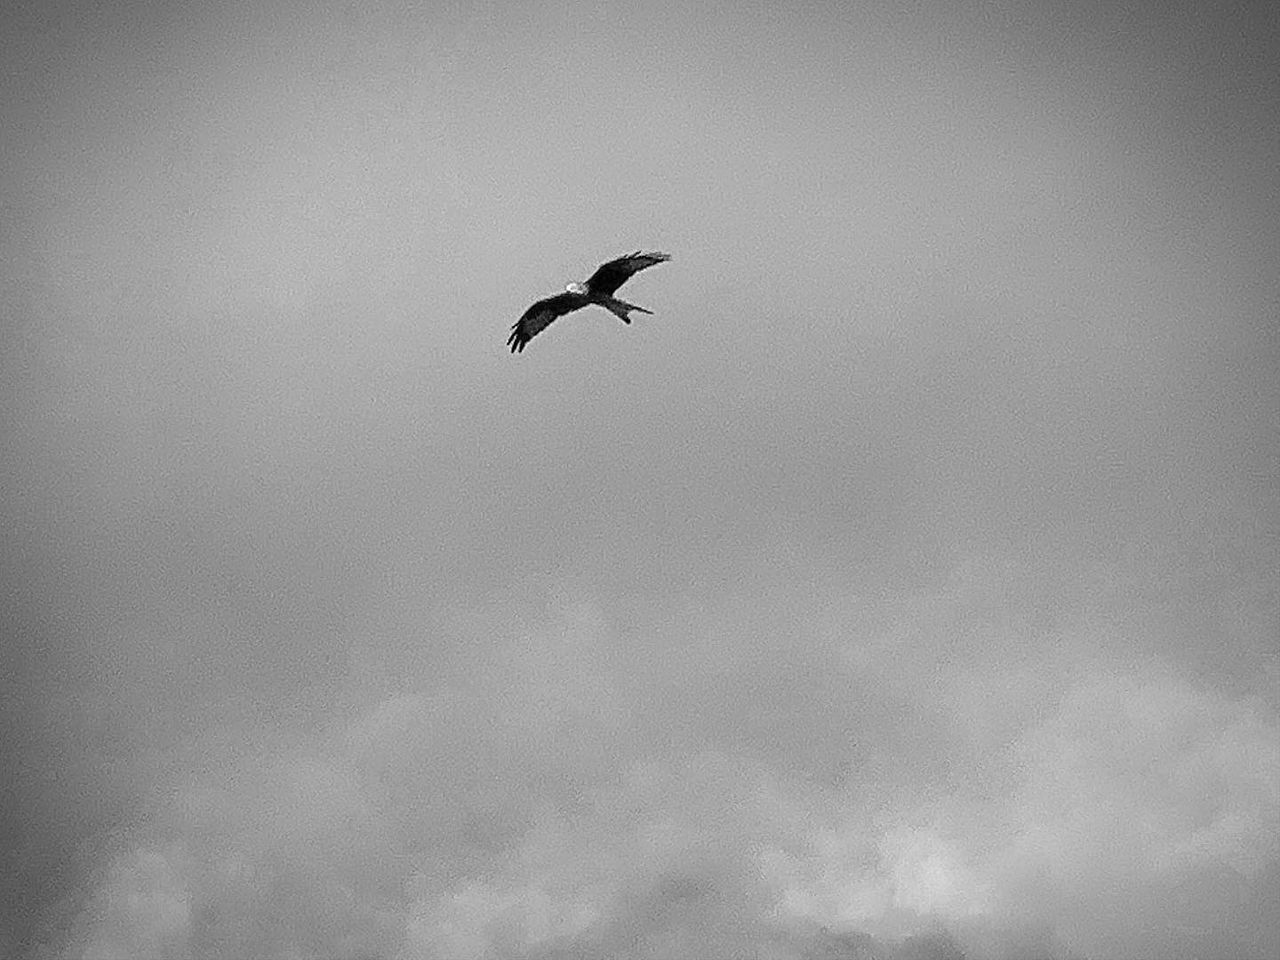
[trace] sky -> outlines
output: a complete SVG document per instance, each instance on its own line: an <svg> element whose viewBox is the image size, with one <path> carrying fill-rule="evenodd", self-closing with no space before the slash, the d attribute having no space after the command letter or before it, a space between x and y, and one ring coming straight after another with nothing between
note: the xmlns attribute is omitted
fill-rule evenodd
<svg viewBox="0 0 1280 960"><path fill-rule="evenodd" d="M768 960L1256 960L1280 951L1280 112L1280 12L1268 3L626 3L60 2L7 6L0 41L0 750L0 954L35 960L550 960L759 957ZM595 307L559 320L515 357L504 347L509 326L529 304L635 248L672 254L619 292L652 312L625 326Z"/></svg>

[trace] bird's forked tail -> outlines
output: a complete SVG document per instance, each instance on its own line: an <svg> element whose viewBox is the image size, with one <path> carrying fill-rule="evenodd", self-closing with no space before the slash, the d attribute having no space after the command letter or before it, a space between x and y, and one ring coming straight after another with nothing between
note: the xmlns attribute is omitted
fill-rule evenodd
<svg viewBox="0 0 1280 960"><path fill-rule="evenodd" d="M622 321L627 324L631 322L628 314L632 311L652 315L652 311L616 298L611 297L600 304L605 307Z"/></svg>

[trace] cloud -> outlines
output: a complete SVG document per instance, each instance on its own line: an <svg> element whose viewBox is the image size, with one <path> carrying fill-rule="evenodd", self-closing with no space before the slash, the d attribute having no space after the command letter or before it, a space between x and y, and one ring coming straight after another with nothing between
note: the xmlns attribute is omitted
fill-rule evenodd
<svg viewBox="0 0 1280 960"><path fill-rule="evenodd" d="M82 953L84 960L111 960L127 956L145 960L165 960L172 957L190 956L188 943L192 914L187 888L167 857L159 851L143 849L121 858L111 865L106 879L97 892L83 919L92 929Z"/></svg>
<svg viewBox="0 0 1280 960"><path fill-rule="evenodd" d="M1224 947L1213 940L1232 929L1222 915L1224 890L1246 891L1266 883L1280 865L1280 724L1273 709L1254 697L1234 700L1178 680L1109 674L1084 678L1067 691L1051 719L1021 737L1014 751L1023 766L1023 784L1013 803L1019 823L1002 868L1011 871L1005 896L1010 910L1046 916L1086 955L1135 956L1155 950L1168 955L1257 947ZM1030 896L1016 885L1018 876L1033 877ZM1236 911L1248 917L1251 906Z"/></svg>
<svg viewBox="0 0 1280 960"><path fill-rule="evenodd" d="M569 609L559 632L543 630L509 646L473 688L396 696L374 704L339 735L327 757L288 746L226 766L178 791L147 831L155 838L118 855L100 880L67 957L296 955L412 958L731 957L754 951L766 956L966 957L1010 960L1033 947L1043 957L1138 957L1151 947L1222 943L1209 908L1186 902L1187 889L1247 888L1280 868L1280 720L1257 698L1232 699L1191 683L1155 674L1082 671L1003 748L937 782L891 790L853 765L839 781L814 781L743 748L644 755L634 741L623 753L573 756L576 717L608 715L609 671L577 693L545 690L537 678L569 650L599 663L601 620ZM1120 916L1142 915L1144 929L1127 930ZM524 686L490 685L495 676L529 680ZM989 790L993 771L1010 783L1008 791Z"/></svg>

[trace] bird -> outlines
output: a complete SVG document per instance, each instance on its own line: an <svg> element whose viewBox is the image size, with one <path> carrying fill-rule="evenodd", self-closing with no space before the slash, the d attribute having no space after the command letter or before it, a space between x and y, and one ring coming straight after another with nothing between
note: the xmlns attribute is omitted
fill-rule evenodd
<svg viewBox="0 0 1280 960"><path fill-rule="evenodd" d="M630 324L629 312L652 314L650 310L613 297L617 289L635 273L671 259L668 254L657 252L643 253L639 250L602 264L585 283L569 283L563 292L535 302L512 327L507 342L512 353L521 352L531 339L559 317L593 303L606 308L626 324Z"/></svg>

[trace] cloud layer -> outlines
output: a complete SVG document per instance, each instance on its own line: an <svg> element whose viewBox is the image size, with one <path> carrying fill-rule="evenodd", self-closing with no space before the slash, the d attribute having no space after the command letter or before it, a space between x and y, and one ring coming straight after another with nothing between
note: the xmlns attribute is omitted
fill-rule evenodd
<svg viewBox="0 0 1280 960"><path fill-rule="evenodd" d="M1207 947L1262 956L1266 937L1223 942L1225 917L1247 930L1261 921L1280 863L1280 717L1257 696L1230 697L1143 660L1120 666L1103 654L1085 659L1070 632L1048 638L1074 650L1069 660L1034 677L1025 666L963 665L986 647L1029 642L1023 636L975 635L988 602L1009 584L969 563L945 595L895 599L892 638L865 629L886 604L817 596L828 615L779 635L751 637L751 604L698 615L679 625L678 660L650 673L596 604L566 600L461 674L354 710L318 744L201 745L201 767L178 762L145 823L121 836L81 918L73 954L93 957L214 955L458 957L689 956L1080 956L1201 955Z"/></svg>

